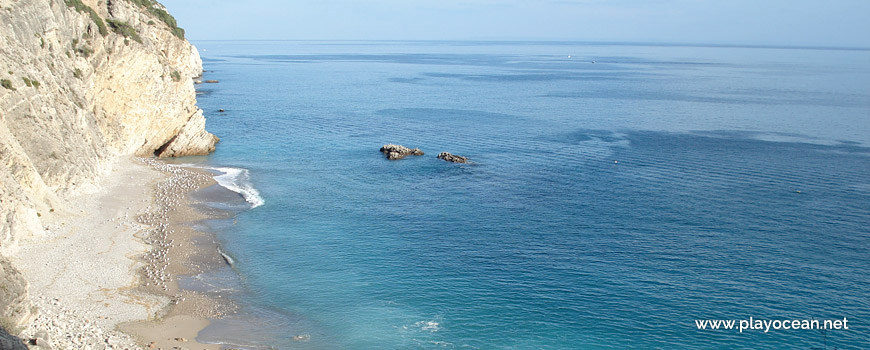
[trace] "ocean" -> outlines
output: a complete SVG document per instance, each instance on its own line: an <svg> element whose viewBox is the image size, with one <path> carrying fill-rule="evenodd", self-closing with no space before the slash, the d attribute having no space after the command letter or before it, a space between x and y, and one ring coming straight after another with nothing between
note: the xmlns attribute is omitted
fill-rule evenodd
<svg viewBox="0 0 870 350"><path fill-rule="evenodd" d="M242 307L237 315L213 322L198 339L250 349L870 349L870 50L845 49L562 42L194 41L204 59L205 77L221 83L198 85L198 100L208 119L207 129L222 138L214 155L180 160L219 171L221 183L241 195L204 204L233 211L234 217L199 224L216 233L233 267L184 279L183 286L232 299ZM695 320L749 320L848 320L849 330L699 330ZM390 162L377 150L389 142L422 149L427 154ZM452 164L434 157L444 151L468 157L470 164Z"/></svg>

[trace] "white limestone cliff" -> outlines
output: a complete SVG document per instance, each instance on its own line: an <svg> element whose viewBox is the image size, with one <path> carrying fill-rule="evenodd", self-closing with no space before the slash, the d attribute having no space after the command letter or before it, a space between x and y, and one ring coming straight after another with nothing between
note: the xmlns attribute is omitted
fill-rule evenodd
<svg viewBox="0 0 870 350"><path fill-rule="evenodd" d="M164 157L205 154L214 150L217 138L205 130L205 118L196 103L193 79L201 75L202 69L199 55L161 5L150 0L0 0L0 160L0 258L15 251L17 241L27 235L39 234L42 229L38 213L65 209L67 196L97 189L100 179L118 157L135 155ZM0 263L0 327L15 329L26 323L30 316L22 281L9 265Z"/></svg>

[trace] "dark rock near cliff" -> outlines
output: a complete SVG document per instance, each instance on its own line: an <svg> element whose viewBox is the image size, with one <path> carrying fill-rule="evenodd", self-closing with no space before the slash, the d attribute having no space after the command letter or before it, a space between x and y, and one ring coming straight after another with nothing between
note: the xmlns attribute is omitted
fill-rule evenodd
<svg viewBox="0 0 870 350"><path fill-rule="evenodd" d="M418 148L411 149L400 145L391 144L387 144L380 148L380 152L384 153L387 158L391 160L396 160L401 159L408 155L421 156L425 153Z"/></svg>
<svg viewBox="0 0 870 350"><path fill-rule="evenodd" d="M4 329L0 328L0 350L28 350L28 348L22 340L16 337L11 335L7 332Z"/></svg>
<svg viewBox="0 0 870 350"><path fill-rule="evenodd" d="M457 163L467 163L468 161L467 157L460 156L451 154L451 153L446 152L442 152L438 154L437 158L450 162Z"/></svg>

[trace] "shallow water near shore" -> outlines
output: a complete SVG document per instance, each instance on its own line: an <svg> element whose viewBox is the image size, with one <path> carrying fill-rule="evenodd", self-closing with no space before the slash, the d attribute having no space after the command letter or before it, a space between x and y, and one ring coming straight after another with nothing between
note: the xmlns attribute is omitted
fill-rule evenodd
<svg viewBox="0 0 870 350"><path fill-rule="evenodd" d="M763 48L604 45L573 43L357 42L204 42L196 42L204 59L205 77L221 83L200 85L199 105L207 111L209 129L223 139L213 156L182 160L213 168L236 167L227 192L201 201L236 213L232 218L202 223L217 234L234 265L181 282L187 289L222 289L242 307L238 315L213 322L198 339L257 349L438 349L801 348L869 348L870 311L870 204L870 51ZM753 331L697 330L695 319L849 319L850 331ZM387 142L422 148L427 155L389 162L376 150ZM451 164L434 158L442 150L469 157L471 164Z"/></svg>

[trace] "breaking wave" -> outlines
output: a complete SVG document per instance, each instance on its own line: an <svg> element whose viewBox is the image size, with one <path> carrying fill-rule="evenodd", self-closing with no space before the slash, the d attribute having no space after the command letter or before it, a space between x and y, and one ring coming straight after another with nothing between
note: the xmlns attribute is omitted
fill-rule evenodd
<svg viewBox="0 0 870 350"><path fill-rule="evenodd" d="M224 173L215 177L215 179L219 185L232 191L240 194L251 206L253 208L259 207L265 203L258 190L254 187L250 181L249 172L247 169L226 167L216 167L211 169Z"/></svg>

